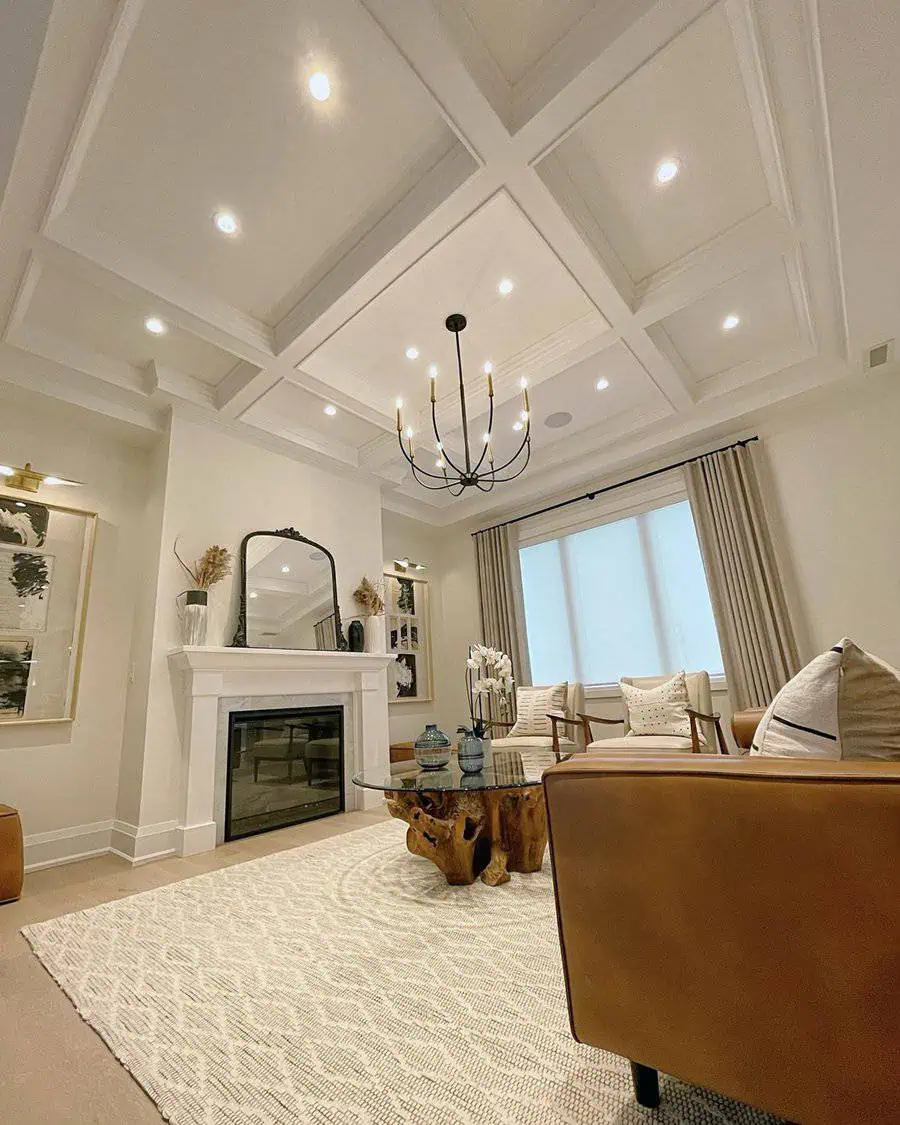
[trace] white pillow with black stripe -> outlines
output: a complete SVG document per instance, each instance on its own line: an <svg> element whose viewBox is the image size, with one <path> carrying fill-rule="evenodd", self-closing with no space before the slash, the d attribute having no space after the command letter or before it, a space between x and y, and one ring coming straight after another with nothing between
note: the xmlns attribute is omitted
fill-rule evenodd
<svg viewBox="0 0 900 1125"><path fill-rule="evenodd" d="M827 652L818 656L781 689L766 711L753 739L751 755L806 758L900 760L900 672L861 649L845 637Z"/></svg>

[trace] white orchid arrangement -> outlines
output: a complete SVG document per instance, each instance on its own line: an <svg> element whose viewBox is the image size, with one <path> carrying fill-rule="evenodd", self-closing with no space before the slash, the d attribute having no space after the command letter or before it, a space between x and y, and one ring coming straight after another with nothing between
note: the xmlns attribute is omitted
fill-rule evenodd
<svg viewBox="0 0 900 1125"><path fill-rule="evenodd" d="M502 714L508 713L515 682L512 673L512 662L508 655L497 649L483 644L474 643L469 646L469 653L466 663L466 674L473 734L483 738L489 725L484 716L484 697L495 698Z"/></svg>

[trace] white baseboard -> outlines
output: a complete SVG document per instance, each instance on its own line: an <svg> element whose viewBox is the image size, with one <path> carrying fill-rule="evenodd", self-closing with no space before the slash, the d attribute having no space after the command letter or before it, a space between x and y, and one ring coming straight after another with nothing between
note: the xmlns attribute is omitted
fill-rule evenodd
<svg viewBox="0 0 900 1125"><path fill-rule="evenodd" d="M176 841L177 822L173 821L136 827L118 819L68 827L47 832L28 835L24 839L25 867L26 873L111 853L129 862L134 866L176 854Z"/></svg>
<svg viewBox="0 0 900 1125"><path fill-rule="evenodd" d="M27 835L24 839L25 871L30 872L103 854L110 850L110 838L113 821L102 821L73 826L47 832Z"/></svg>
<svg viewBox="0 0 900 1125"><path fill-rule="evenodd" d="M186 856L212 850L216 847L217 826L214 820L206 823L174 828L175 849L180 856Z"/></svg>
<svg viewBox="0 0 900 1125"><path fill-rule="evenodd" d="M110 850L115 854L129 861L135 866L157 859L176 854L176 838L178 825L176 821L161 822L156 824L137 826L121 820L115 820L111 828Z"/></svg>

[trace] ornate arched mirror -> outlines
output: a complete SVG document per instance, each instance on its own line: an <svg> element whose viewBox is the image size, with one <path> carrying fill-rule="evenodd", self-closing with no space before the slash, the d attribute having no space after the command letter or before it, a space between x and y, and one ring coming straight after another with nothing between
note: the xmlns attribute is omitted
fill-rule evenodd
<svg viewBox="0 0 900 1125"><path fill-rule="evenodd" d="M293 527L272 531L256 531L244 536L240 550L240 568L241 590L238 622L232 645L236 647L303 649L331 651L347 649L340 621L334 560L327 548L301 535Z"/></svg>

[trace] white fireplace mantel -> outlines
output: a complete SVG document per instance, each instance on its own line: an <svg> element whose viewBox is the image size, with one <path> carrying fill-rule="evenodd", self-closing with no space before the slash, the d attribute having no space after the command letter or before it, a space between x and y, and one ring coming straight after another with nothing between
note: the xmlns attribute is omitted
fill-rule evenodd
<svg viewBox="0 0 900 1125"><path fill-rule="evenodd" d="M386 669L395 658L389 654L202 646L177 648L167 655L171 669L179 675L182 691L182 796L179 823L179 852L183 855L209 850L216 845L216 766L219 700L230 697L308 695L349 695L352 699L353 744L356 761L346 763L349 770L382 766L389 769L389 740ZM364 794L346 785L347 808L363 806Z"/></svg>

